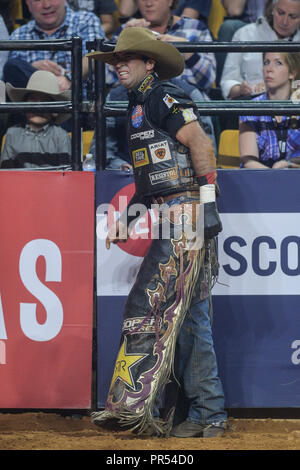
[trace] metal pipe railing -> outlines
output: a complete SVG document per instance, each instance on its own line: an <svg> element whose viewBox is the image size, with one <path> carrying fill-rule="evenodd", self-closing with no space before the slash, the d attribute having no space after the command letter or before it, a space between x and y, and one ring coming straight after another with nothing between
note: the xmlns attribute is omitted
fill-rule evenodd
<svg viewBox="0 0 300 470"><path fill-rule="evenodd" d="M74 37L72 41L72 82L71 86L72 92L72 169L77 171L82 169L81 154L81 121L82 99L82 40L78 37Z"/></svg>
<svg viewBox="0 0 300 470"><path fill-rule="evenodd" d="M220 101L205 101L204 102L194 101L198 109L200 115L228 114L245 115L279 115L283 113L286 115L295 115L300 114L300 103L293 103L287 100L277 101L273 100L260 102L255 102L250 100ZM120 116L125 115L128 104L128 101L107 101L103 109L104 116Z"/></svg>
<svg viewBox="0 0 300 470"><path fill-rule="evenodd" d="M94 68L95 66L95 141L96 155L102 155L102 158L96 158L96 169L101 170L105 169L106 163L106 119L102 119L105 114L104 110L105 100L105 88L103 93L103 87L105 87L105 68L99 61L95 61ZM99 39L95 41L95 51L101 47L101 40Z"/></svg>

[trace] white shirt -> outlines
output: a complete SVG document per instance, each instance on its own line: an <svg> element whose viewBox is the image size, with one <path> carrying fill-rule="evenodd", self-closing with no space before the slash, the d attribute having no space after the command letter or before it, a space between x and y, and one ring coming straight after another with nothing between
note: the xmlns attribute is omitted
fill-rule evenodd
<svg viewBox="0 0 300 470"><path fill-rule="evenodd" d="M251 86L262 81L263 81L263 72L262 53L248 52L229 52L226 58L220 83L221 90L224 98L228 98L229 93L232 87L241 84L245 79ZM266 41L270 42L279 40L275 32L270 26L264 17L260 17L255 23L251 23L242 27L236 31L231 41L254 41L259 42ZM300 31L298 30L291 40L293 41L300 42ZM285 40L289 40L291 38L285 38Z"/></svg>

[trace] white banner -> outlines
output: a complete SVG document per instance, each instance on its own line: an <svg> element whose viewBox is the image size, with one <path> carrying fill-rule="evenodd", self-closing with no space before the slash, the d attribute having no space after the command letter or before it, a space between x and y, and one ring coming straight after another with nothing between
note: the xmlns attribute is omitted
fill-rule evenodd
<svg viewBox="0 0 300 470"><path fill-rule="evenodd" d="M219 279L213 290L213 295L299 295L300 277L300 214L294 213L246 213L242 214L234 213L220 214L223 225L223 230L219 236L219 260L220 266Z"/></svg>

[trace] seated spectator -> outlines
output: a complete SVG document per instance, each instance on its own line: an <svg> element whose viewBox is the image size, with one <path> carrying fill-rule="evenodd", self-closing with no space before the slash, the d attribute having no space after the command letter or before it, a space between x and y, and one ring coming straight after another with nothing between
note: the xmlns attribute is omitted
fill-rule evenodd
<svg viewBox="0 0 300 470"><path fill-rule="evenodd" d="M203 21L207 25L209 15L211 6L211 0L178 0L176 6L173 11L174 14L180 16L185 16ZM119 8L120 16L127 19L134 16L141 17L137 4L137 0L119 0Z"/></svg>
<svg viewBox="0 0 300 470"><path fill-rule="evenodd" d="M221 0L222 5L226 11L226 15L220 29L220 33L224 29L229 29L229 26L231 26L233 31L232 36L238 27L238 22L242 22L242 26L243 25L254 22L261 16L264 14L264 10L266 1L264 0Z"/></svg>
<svg viewBox="0 0 300 470"><path fill-rule="evenodd" d="M1 42L2 40L6 41L9 40L9 34L2 16L0 14L0 38ZM8 51L0 51L0 80L2 79L3 75L3 69L6 62L8 58Z"/></svg>
<svg viewBox="0 0 300 470"><path fill-rule="evenodd" d="M0 14L0 40L5 40L6 42L9 38L9 34L6 25L2 16ZM8 114L4 113L0 113L0 141L1 141L3 134L6 132L8 119ZM8 57L8 51L0 51L0 79L2 83L3 69ZM1 97L1 101L5 101L5 92L3 97L2 95ZM1 86L1 90L2 90L2 88L3 83Z"/></svg>
<svg viewBox="0 0 300 470"><path fill-rule="evenodd" d="M230 42L235 32L240 28L249 23L256 22L257 19L264 14L265 0L221 0L222 5L226 11L226 15L222 24L218 32L218 42ZM216 84L219 85L227 53L216 53L217 69Z"/></svg>
<svg viewBox="0 0 300 470"><path fill-rule="evenodd" d="M177 6L177 0L173 1L171 6L169 0L162 0L153 2L154 8L150 8L148 3L141 0L137 0L137 4L142 16L140 19L134 18L122 25L122 28L135 26L148 27L158 34L158 38L163 41L176 42L193 42L212 41L212 38L206 26L200 21L195 19L173 15L173 7ZM209 100L207 94L210 90L215 80L215 56L211 53L184 53L185 65L184 72L178 77L171 80L176 84L182 88L190 97L194 101L198 101ZM123 87L118 83L115 71L111 71L107 78L108 84L113 86L111 92L108 96L108 100L111 100L111 93L114 93L114 100L119 101L128 99ZM201 116L201 122L206 134L210 137L216 151L216 144L214 132L214 128L211 117L207 116ZM126 160L126 152L122 154L122 158ZM114 35L114 39L118 38ZM108 149L112 147L108 145Z"/></svg>
<svg viewBox="0 0 300 470"><path fill-rule="evenodd" d="M300 168L300 120L299 116L295 117L285 116L267 116L240 116L240 152L241 164L243 168L262 169L295 168ZM299 83L300 73L300 53L285 53L267 52L263 54L263 76L267 92L253 99L256 101L271 100L289 100L293 87L293 83Z"/></svg>
<svg viewBox="0 0 300 470"><path fill-rule="evenodd" d="M255 22L242 27L233 36L232 41L269 41L283 40L300 42L300 0L273 0L270 12L266 8L265 17L261 17ZM229 52L226 58L220 84L224 98L235 99L239 98L244 99L254 94L258 94L262 92L264 87L262 72L261 61L262 53L242 52Z"/></svg>
<svg viewBox="0 0 300 470"><path fill-rule="evenodd" d="M12 0L1 0L0 9L0 15L2 18L4 22L7 29L9 35L13 30L14 28L14 20L13 13L12 8L13 10Z"/></svg>
<svg viewBox="0 0 300 470"><path fill-rule="evenodd" d="M53 167L57 168L70 166L71 162L71 140L68 133L58 124L69 117L65 114L31 112L25 113L25 121L24 125L19 125L8 128L5 139L4 146L1 156L1 168L35 168L48 169ZM7 82L6 87L7 93L12 102L20 102L25 101L29 102L68 101L71 99L71 91L60 92L58 86L55 75L47 71L36 71L30 78L26 88L16 88Z"/></svg>
<svg viewBox="0 0 300 470"><path fill-rule="evenodd" d="M94 13L85 11L74 12L68 5L65 0L50 0L46 2L33 0L26 0L26 3L32 15L33 19L26 24L16 29L10 36L10 40L40 40L63 39L70 39L74 36L78 36L82 38L83 55L87 54L86 45L86 41L92 41L97 38L105 37L100 20ZM4 81L11 83L14 87L24 88L26 85L30 76L37 70L46 70L51 72L55 75L60 91L70 89L71 85L71 52L65 51L16 50L10 53L9 58L4 67L3 74ZM88 61L84 56L83 61L83 77L86 78L88 71ZM86 83L84 83L83 94L85 97L86 89Z"/></svg>
<svg viewBox="0 0 300 470"><path fill-rule="evenodd" d="M235 33L232 39L234 41L275 41L279 39L289 41L300 41L300 0L273 0L270 11L265 11L266 16L258 19L256 23L252 23L241 28ZM261 61L262 54L254 52L232 52L227 55L220 84L224 98L235 99L241 98L242 99L248 98L253 94L258 94L262 92L264 87L262 72Z"/></svg>
<svg viewBox="0 0 300 470"><path fill-rule="evenodd" d="M114 170L131 171L132 167L128 153L125 148L124 152L120 152L115 137L117 131L115 125L116 127L116 121L112 117L108 117L106 123L107 123L106 132L108 137L107 141L106 158L106 164L105 169ZM89 151L94 157L96 160L96 148L95 135L93 137ZM128 159L126 160L124 159L128 154ZM123 156L124 158L121 158L119 155Z"/></svg>
<svg viewBox="0 0 300 470"><path fill-rule="evenodd" d="M211 6L211 0L179 0L177 8L174 10L174 14L180 16L186 16L192 18L199 19L207 25L208 21L208 17L210 12Z"/></svg>
<svg viewBox="0 0 300 470"><path fill-rule="evenodd" d="M124 117L115 117L109 116L106 120L106 169L130 171L132 168L131 161L131 157L128 151L127 144L127 135L126 126L124 126ZM128 100L128 96L124 87L118 87L112 89L108 98L112 101L124 101ZM95 135L93 137L89 151L96 158L96 148Z"/></svg>
<svg viewBox="0 0 300 470"><path fill-rule="evenodd" d="M113 14L115 12L118 10L115 0L67 0L72 9L76 11L81 10L85 10L90 11L97 15L100 18L103 30L106 35L110 35L114 31L115 27L115 22Z"/></svg>

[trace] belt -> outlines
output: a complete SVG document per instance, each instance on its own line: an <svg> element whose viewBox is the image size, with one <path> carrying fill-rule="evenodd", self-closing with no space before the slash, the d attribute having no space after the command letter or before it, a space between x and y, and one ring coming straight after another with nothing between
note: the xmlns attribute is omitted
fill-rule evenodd
<svg viewBox="0 0 300 470"><path fill-rule="evenodd" d="M176 198L182 196L191 197L195 197L199 198L199 191L193 190L195 191L187 191L171 194L163 196L153 196L152 198L152 202L158 204L162 204L168 201Z"/></svg>

